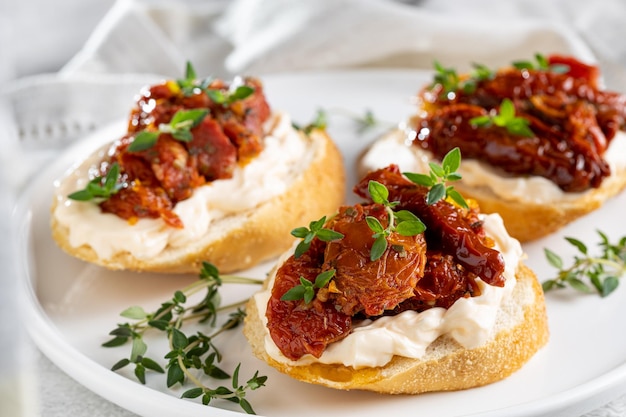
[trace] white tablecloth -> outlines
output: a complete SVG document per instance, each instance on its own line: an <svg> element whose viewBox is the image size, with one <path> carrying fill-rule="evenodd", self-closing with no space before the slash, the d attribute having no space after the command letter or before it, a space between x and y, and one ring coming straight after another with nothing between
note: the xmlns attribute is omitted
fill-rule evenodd
<svg viewBox="0 0 626 417"><path fill-rule="evenodd" d="M390 1L380 0L211 0L204 1L80 0L44 1L28 0L0 5L0 144L0 235L9 235L8 217L15 197L36 168L88 130L126 115L128 99L147 78L159 76L179 76L187 58L194 62L198 73L225 76L241 73L259 75L284 71L338 68L371 68L386 67L431 68L433 59L464 70L474 61L496 66L539 52L571 53L602 65L608 87L626 91L626 25L626 3L619 0L594 1L578 0L545 1L541 0L497 1L475 0ZM106 401L74 382L33 347L15 317L15 270L12 261L10 240L3 239L0 243L0 415L66 417L129 416L133 415ZM626 416L626 396L586 415L597 417ZM42 131L53 132L39 140ZM75 130L62 128L78 123Z"/></svg>

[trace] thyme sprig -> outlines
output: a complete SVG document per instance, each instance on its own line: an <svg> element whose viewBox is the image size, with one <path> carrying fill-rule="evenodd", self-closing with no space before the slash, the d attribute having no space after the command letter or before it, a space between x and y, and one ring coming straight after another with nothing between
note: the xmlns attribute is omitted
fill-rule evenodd
<svg viewBox="0 0 626 417"><path fill-rule="evenodd" d="M259 375L258 371L243 385L239 384L240 363L231 376L217 365L222 361L222 355L214 342L215 338L225 331L235 328L244 320L245 312L240 308L245 301L227 306L220 306L219 288L223 283L262 284L263 280L227 275L221 275L214 265L204 262L198 280L181 290L176 291L171 299L161 304L159 308L152 312L146 312L141 306L134 306L122 311L121 316L134 321L120 324L110 332L112 339L102 345L106 347L116 347L131 342L130 355L114 364L111 369L116 371L132 364L136 378L144 385L147 370L165 374L163 367L155 360L146 356L148 349L144 336L147 331L160 331L166 335L170 350L164 357L168 360L166 378L168 388L190 381L196 387L183 391L182 398L200 398L203 404L208 405L212 400L222 399L237 403L247 413L254 414L254 410L245 397L247 392L263 387L268 377ZM207 323L212 327L216 327L217 315L221 311L237 308L219 328L209 335L199 331L188 336L183 330L183 324L190 322ZM231 379L231 387L221 385L216 388L212 388L204 384L196 374L202 374L215 379ZM207 291L201 301L193 305L187 306L188 297L204 290Z"/></svg>
<svg viewBox="0 0 626 417"><path fill-rule="evenodd" d="M105 200L109 198L123 188L124 184L118 182L120 175L120 168L117 162L114 162L105 176L99 176L94 178L88 183L84 189L72 193L67 196L70 199L78 201Z"/></svg>
<svg viewBox="0 0 626 417"><path fill-rule="evenodd" d="M219 104L225 107L229 106L235 102L246 98L253 94L255 90L251 87L246 85L240 85L235 88L224 91L217 89L204 89L209 97L214 103Z"/></svg>
<svg viewBox="0 0 626 417"><path fill-rule="evenodd" d="M191 62L187 61L186 65L185 78L176 80L176 83L185 97L189 97L202 91L202 90L206 90L213 80L213 77L208 77L201 80L198 80L195 70Z"/></svg>
<svg viewBox="0 0 626 417"><path fill-rule="evenodd" d="M453 186L447 185L447 182L460 180L463 177L457 172L461 163L461 150L457 147L449 151L442 160L441 166L435 162L429 162L430 171L429 174L413 173L407 172L403 174L411 181L419 185L431 187L427 194L427 204L431 205L443 199L450 198L460 206L468 209L468 205L464 198Z"/></svg>
<svg viewBox="0 0 626 417"><path fill-rule="evenodd" d="M515 114L515 107L513 103L510 99L506 98L500 104L499 111L494 114L485 115L472 118L469 122L473 127L489 127L493 125L505 128L509 134L525 137L533 137L535 135L529 126L529 120L523 117L517 117Z"/></svg>
<svg viewBox="0 0 626 417"><path fill-rule="evenodd" d="M168 124L163 123L159 125L157 131L149 131L145 130L138 133L128 147L128 151L133 152L137 152L147 150L155 145L160 135L164 133L170 133L173 138L182 142L191 142L193 139L191 129L199 125L202 121L209 113L209 109L193 109L189 110L178 110Z"/></svg>
<svg viewBox="0 0 626 417"><path fill-rule="evenodd" d="M355 123L357 132L358 134L362 134L371 129L377 126L386 125L393 126L395 123L386 122L379 120L371 109L365 109L362 115L349 110L341 108L336 108L332 109L318 109L313 118L308 124L302 125L298 123L291 123L294 128L303 132L309 134L316 129L326 129L329 124L329 115L338 115L346 117Z"/></svg>
<svg viewBox="0 0 626 417"><path fill-rule="evenodd" d="M585 294L595 292L604 298L612 293L618 286L620 277L626 273L626 236L622 237L617 243L611 243L607 235L601 231L597 231L600 237L598 245L601 250L599 256L590 256L588 248L581 240L566 236L565 240L577 249L578 255L574 256L574 261L570 266L566 267L561 257L549 249L545 248L544 252L549 264L558 269L557 277L542 282L543 291L547 292L552 289L570 287Z"/></svg>
<svg viewBox="0 0 626 417"><path fill-rule="evenodd" d="M215 78L209 77L199 80L197 77L196 72L191 62L187 61L186 65L185 78L176 80L176 83L185 97L188 97L204 91L213 102L227 107L238 100L242 100L254 93L255 88L245 85L232 86L228 91L224 91L217 89L210 89L209 87Z"/></svg>
<svg viewBox="0 0 626 417"><path fill-rule="evenodd" d="M297 238L301 238L301 240L296 247L294 255L296 259L298 258L308 250L313 239L316 237L321 240L327 242L342 239L344 235L331 229L327 229L323 227L326 222L326 215L321 218L310 222L308 227L299 227L292 230L291 235Z"/></svg>
<svg viewBox="0 0 626 417"><path fill-rule="evenodd" d="M512 64L514 67L520 70L526 70L530 69L535 70L548 71L556 73L567 73L570 69L569 65L561 64L550 64L547 58L543 55L537 52L534 57L536 61L528 60L524 60L514 61Z"/></svg>
<svg viewBox="0 0 626 417"><path fill-rule="evenodd" d="M388 238L393 231L404 236L414 236L424 232L426 227L422 221L410 211L404 210L394 211L394 207L398 206L398 202L389 202L389 190L382 184L376 181L371 180L368 184L368 190L373 202L384 206L387 213L387 218L388 222L387 227L383 227L380 221L374 216L367 216L366 220L368 227L375 233L371 236L375 239L370 251L370 260L374 261L380 258L388 248Z"/></svg>
<svg viewBox="0 0 626 417"><path fill-rule="evenodd" d="M438 85L442 86L441 98L454 98L449 96L460 90L467 94L471 94L476 90L477 84L481 81L492 79L495 75L495 71L491 70L484 65L475 63L473 64L473 69L467 77L461 77L454 68L448 68L435 61L434 66L435 72L433 82L430 87L431 89Z"/></svg>
<svg viewBox="0 0 626 417"><path fill-rule="evenodd" d="M306 304L310 303L315 296L315 288L320 289L325 287L335 275L336 271L335 268L319 273L313 283L302 276L299 277L300 284L293 287L284 294L281 298L282 301L294 301L302 299L304 300Z"/></svg>
<svg viewBox="0 0 626 417"><path fill-rule="evenodd" d="M318 129L325 130L328 125L328 116L327 112L323 109L318 109L312 121L305 125L301 125L297 123L292 122L293 129L299 130L303 132L308 135L314 130Z"/></svg>

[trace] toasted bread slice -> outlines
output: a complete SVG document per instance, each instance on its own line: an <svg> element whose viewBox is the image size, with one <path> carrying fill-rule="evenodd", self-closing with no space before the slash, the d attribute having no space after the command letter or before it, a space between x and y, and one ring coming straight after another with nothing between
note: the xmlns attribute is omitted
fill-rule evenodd
<svg viewBox="0 0 626 417"><path fill-rule="evenodd" d="M419 359L394 356L391 361L382 367L364 368L357 369L339 364L316 363L300 366L295 366L272 359L265 349L266 331L254 298L248 303L244 331L255 355L280 371L298 380L342 390L365 390L391 394L417 394L426 392L460 390L484 385L504 379L520 368L547 342L549 334L543 293L534 273L520 262L516 274L517 282L512 294L499 309L492 338L479 347L467 350L447 335L441 336L427 348L425 355Z"/></svg>
<svg viewBox="0 0 626 417"><path fill-rule="evenodd" d="M318 218L335 210L343 201L345 193L345 174L342 157L336 146L324 130L315 130L308 135L299 132L304 138L310 158L298 164L285 192L250 209L212 221L206 234L183 246L175 247L167 246L158 256L140 259L127 251L115 253L112 257L102 258L88 243L77 246L71 245L69 227L60 223L54 214L57 203L55 198L52 208L51 225L53 238L64 251L78 258L110 269L178 273L197 273L203 261L211 262L223 273L244 269L284 252L293 242L289 231L302 224L302 219Z"/></svg>

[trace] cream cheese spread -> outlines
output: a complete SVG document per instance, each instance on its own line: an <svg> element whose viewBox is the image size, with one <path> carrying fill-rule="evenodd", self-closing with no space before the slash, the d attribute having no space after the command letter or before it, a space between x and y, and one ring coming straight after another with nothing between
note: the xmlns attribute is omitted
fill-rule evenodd
<svg viewBox="0 0 626 417"><path fill-rule="evenodd" d="M483 345L492 337L499 307L511 294L516 283L515 272L523 253L520 243L508 235L501 218L498 214L484 215L485 232L495 240L496 248L502 253L505 263L505 287L491 286L478 279L481 292L479 296L458 299L449 309L437 307L419 313L415 311L407 311L395 316L382 317L374 321L367 320L356 324L352 332L345 338L329 345L319 359L306 355L294 362L283 355L273 341L267 329L266 309L275 277L272 275L267 289L255 295L254 299L265 328L264 346L268 354L276 361L295 366L301 366L316 362L327 364L341 364L356 368L384 366L395 355L411 358L419 358L424 355L429 345L442 335L449 335L465 348L474 348Z"/></svg>
<svg viewBox="0 0 626 417"><path fill-rule="evenodd" d="M579 199L588 191L577 193L564 192L550 180L537 176L528 176L520 177L503 175L482 162L471 159L463 159L461 166L458 171L462 176L462 182L467 186L476 188L483 187L488 188L501 199L518 202L541 204L551 204ZM408 128L399 128L391 131L375 142L365 154L360 162L360 168L364 172L385 167L393 163L399 166L402 172L420 172L425 173L429 171L428 163L432 158L432 153L412 144L418 134ZM623 172L626 168L626 133L620 131L613 139L604 156L609 165L612 172Z"/></svg>
<svg viewBox="0 0 626 417"><path fill-rule="evenodd" d="M308 139L293 129L289 115L277 112L263 125L266 132L263 151L245 166L236 168L232 178L217 180L195 189L192 197L177 204L173 210L183 222L184 228L180 229L170 227L161 219L141 218L133 225L113 214L101 212L99 206L92 202L81 202L68 199L67 195L84 187L93 176L98 163L105 157L111 146L104 147L67 174L66 178L55 182L55 193L57 204L53 214L58 222L69 229L69 241L72 246L90 245L101 259L108 259L120 252L128 252L138 259L148 259L156 256L169 247L181 247L197 240L209 230L212 222L229 215L249 210L287 191L294 177L307 162L311 148Z"/></svg>

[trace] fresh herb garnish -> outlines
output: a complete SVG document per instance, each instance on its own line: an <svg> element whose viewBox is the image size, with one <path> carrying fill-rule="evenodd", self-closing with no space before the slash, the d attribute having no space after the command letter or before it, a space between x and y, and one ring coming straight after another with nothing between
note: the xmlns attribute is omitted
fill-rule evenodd
<svg viewBox="0 0 626 417"><path fill-rule="evenodd" d="M242 100L248 97L253 94L255 90L251 87L246 85L241 85L232 90L224 91L216 89L207 89L205 90L210 99L216 104L220 104L226 107L237 101Z"/></svg>
<svg viewBox="0 0 626 417"><path fill-rule="evenodd" d="M300 279L300 284L293 287L281 296L281 301L294 301L303 299L306 304L310 303L315 296L315 288L320 289L326 286L334 276L336 271L335 269L330 269L317 275L314 283L301 276Z"/></svg>
<svg viewBox="0 0 626 417"><path fill-rule="evenodd" d="M205 406L215 399L223 399L237 403L247 413L254 414L253 408L245 398L246 392L263 387L267 377L258 375L258 371L243 385L239 385L240 363L234 371L232 377L218 366L223 356L214 343L215 338L225 331L237 327L243 320L245 313L240 308L230 315L229 319L210 335L200 332L190 335L185 334L182 329L184 324L190 321L209 324L215 328L218 312L240 306L246 302L221 307L218 289L223 283L254 284L262 284L262 280L220 274L213 264L204 263L199 275L200 279L182 290L176 291L172 299L165 302L154 312L148 313L141 307L135 306L122 311L121 316L136 322L119 324L110 334L115 337L102 345L106 347L116 347L132 341L130 356L114 364L111 370L115 371L133 363L135 376L144 385L146 370L165 374L163 367L154 360L146 356L148 348L143 336L148 330L164 332L168 340L170 351L164 357L168 360L166 381L168 389L178 383L182 385L189 380L196 386L183 392L182 398L200 398ZM220 386L213 388L204 385L192 370L216 379L231 379L232 387ZM187 298L205 289L207 294L196 305L186 306Z"/></svg>
<svg viewBox="0 0 626 417"><path fill-rule="evenodd" d="M411 173L409 172L403 173L409 180L419 185L431 187L427 194L427 204L431 205L443 199L450 198L461 207L468 208L467 203L461 194L451 186L446 186L447 181L456 181L462 179L461 175L457 172L461 163L461 155L460 148L454 148L445 155L440 165L434 162L429 162L430 174Z"/></svg>
<svg viewBox="0 0 626 417"><path fill-rule="evenodd" d="M558 269L557 277L542 282L544 292L557 288L564 288L569 286L578 291L585 293L597 292L600 296L605 297L612 293L618 286L620 277L626 273L626 236L622 237L617 243L611 243L607 235L601 231L597 231L601 239L598 245L601 250L600 256L591 256L586 245L579 240L571 237L565 237L566 241L575 247L580 255L574 256L574 261L571 266L565 267L562 258L551 250L545 248L544 252L549 264ZM585 282L585 278L589 283Z"/></svg>
<svg viewBox="0 0 626 417"><path fill-rule="evenodd" d="M414 236L424 232L426 227L420 219L411 212L407 210L394 211L393 208L398 205L398 202L392 202L388 201L389 191L383 184L372 180L368 183L368 190L373 202L384 206L387 213L388 226L385 228L376 217L370 216L365 217L369 228L375 233L371 236L375 239L370 251L370 260L374 261L380 258L384 253L388 246L387 238L393 231L404 236Z"/></svg>
<svg viewBox="0 0 626 417"><path fill-rule="evenodd" d="M435 87L437 85L441 85L442 89L441 95L445 98L451 93L453 93L460 89L460 78L458 74L454 68L447 68L443 66L437 61L435 61L434 64L435 71L434 78L431 88Z"/></svg>
<svg viewBox="0 0 626 417"><path fill-rule="evenodd" d="M434 62L435 73L433 82L430 87L432 88L440 84L442 88L441 97L451 99L450 95L460 90L467 94L471 94L476 90L478 82L491 79L495 76L495 72L484 65L480 64L473 64L473 71L467 77L463 78L459 76L455 69L443 67L438 61Z"/></svg>
<svg viewBox="0 0 626 417"><path fill-rule="evenodd" d="M537 53L535 56L535 62L526 60L513 62L512 65L516 68L520 70L537 70L548 71L560 74L567 73L570 69L569 65L561 64L554 64L550 65L548 59L544 55Z"/></svg>
<svg viewBox="0 0 626 417"><path fill-rule="evenodd" d="M472 118L469 122L473 127L489 127L494 125L505 128L509 134L526 137L532 137L535 135L529 126L529 120L523 117L519 117L515 116L515 107L511 99L505 98L500 105L499 112L494 115L485 115Z"/></svg>
<svg viewBox="0 0 626 417"><path fill-rule="evenodd" d="M327 115L326 111L322 109L318 109L313 120L306 125L302 126L293 122L292 125L295 129L302 131L308 135L315 129L319 129L323 130L327 128L328 121L327 119Z"/></svg>
<svg viewBox="0 0 626 417"><path fill-rule="evenodd" d="M196 72L189 60L186 64L185 78L176 80L178 86L185 97L188 97L198 93L206 89L211 82L213 78L206 78L199 82L198 83Z"/></svg>
<svg viewBox="0 0 626 417"><path fill-rule="evenodd" d="M246 85L240 85L227 91L223 91L218 89L210 89L209 87L214 78L209 77L199 81L197 78L196 71L192 65L188 60L186 67L185 78L176 80L177 84L184 96L188 97L200 92L204 91L213 102L227 107L236 101L245 99L254 93L254 88Z"/></svg>
<svg viewBox="0 0 626 417"><path fill-rule="evenodd" d="M128 152L137 152L147 150L155 145L160 135L164 133L169 133L177 140L184 142L189 142L193 140L191 129L199 125L208 113L208 109L193 109L189 110L180 110L175 113L169 123L165 124L163 123L158 126L158 131L141 131L135 136L128 148Z"/></svg>
<svg viewBox="0 0 626 417"><path fill-rule="evenodd" d="M295 237L303 239L296 247L294 255L296 259L309 249L312 240L316 237L321 240L327 242L342 239L345 235L330 229L323 228L326 221L326 215L318 220L310 222L309 228L303 227L299 227L292 230L290 234Z"/></svg>
<svg viewBox="0 0 626 417"><path fill-rule="evenodd" d="M69 199L80 201L105 200L109 198L123 188L123 184L118 182L119 176L120 168L117 162L113 162L105 177L99 176L91 180L84 189L72 193L68 195Z"/></svg>

